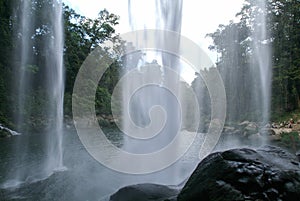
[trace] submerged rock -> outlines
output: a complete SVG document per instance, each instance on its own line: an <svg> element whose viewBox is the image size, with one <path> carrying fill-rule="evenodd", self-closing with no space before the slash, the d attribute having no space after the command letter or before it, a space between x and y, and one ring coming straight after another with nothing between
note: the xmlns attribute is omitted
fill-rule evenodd
<svg viewBox="0 0 300 201"><path fill-rule="evenodd" d="M193 173L180 193L178 197L178 201L191 201L206 200L221 201L244 200L270 200L275 201L277 200L296 201L300 200L300 165L296 157L278 148L268 146L262 149L254 150L245 148L241 149L236 149L223 152L214 153L210 155L201 162Z"/></svg>
<svg viewBox="0 0 300 201"><path fill-rule="evenodd" d="M136 185L127 186L123 188L122 188L110 197L110 201L159 201L170 200L168 201L176 200L176 196L178 195L179 191L180 190L170 188L167 186L155 184L138 184Z"/></svg>

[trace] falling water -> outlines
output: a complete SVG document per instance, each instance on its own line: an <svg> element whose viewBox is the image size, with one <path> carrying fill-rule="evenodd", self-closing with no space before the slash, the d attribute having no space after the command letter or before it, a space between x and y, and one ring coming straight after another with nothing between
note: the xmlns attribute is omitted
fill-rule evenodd
<svg viewBox="0 0 300 201"><path fill-rule="evenodd" d="M47 90L50 102L50 105L47 112L49 117L53 118L53 131L49 136L47 147L47 152L49 156L48 164L47 165L48 171L59 170L64 170L63 161L62 137L63 119L63 110L64 88L64 80L63 57L63 45L64 47L63 32L62 6L62 2L57 2L57 0L52 0L53 6L55 7L50 14L51 23L53 31L53 36L47 40L45 46L48 50L49 55L46 59L47 79Z"/></svg>
<svg viewBox="0 0 300 201"><path fill-rule="evenodd" d="M252 124L253 131L241 130L245 135L255 131L257 138L250 136L248 140L240 139L238 134L224 141L229 144L224 147L229 148L248 145L259 146L267 143L266 131L265 127L269 121L270 112L271 82L272 75L271 64L271 58L270 35L267 28L267 1L263 0L249 1L244 5L250 10L247 10L248 17L242 16L241 22L235 23L232 22L224 29L225 35L221 40L227 45L226 54L219 65L221 73L226 86L227 106L227 118L230 125L240 124L239 126Z"/></svg>
<svg viewBox="0 0 300 201"><path fill-rule="evenodd" d="M15 86L17 94L15 121L19 132L24 133L26 137L18 139L14 146L14 150L18 155L12 165L12 175L8 176L8 182L3 186L15 186L24 182L30 182L46 178L51 175L54 171L63 169L62 129L63 123L63 106L64 84L63 53L63 31L62 4L60 0L39 1L24 0L20 1L15 1L15 22L14 26L15 38L15 44L14 57L16 61L15 68ZM29 159L32 161L32 165L28 167L22 165L22 161L26 160L32 151L32 147L30 139L32 130L30 124L39 120L44 124L46 124L45 129L40 128L41 141L44 154L39 158ZM43 101L37 115L34 107L39 107L33 100L33 96L38 96L37 100L42 99ZM37 117L32 120L35 113Z"/></svg>
<svg viewBox="0 0 300 201"><path fill-rule="evenodd" d="M251 35L242 42L249 43L251 61L247 64L247 53L243 53L240 49L240 45L236 42L244 34L238 31L242 30L234 23L231 32L223 40L230 45L228 51L232 54L232 61L227 62L227 66L223 66L221 73L227 84L227 94L229 106L227 115L229 120L240 122L247 120L257 122L257 126L261 128L260 133L263 134L264 126L269 122L271 87L271 52L269 44L269 34L267 30L267 24L266 1L257 0L252 2L254 10L249 14L253 16L254 22L248 22L253 25L249 30ZM145 2L129 0L128 5L129 20L132 31L151 28L154 29L169 30L181 33L182 12L182 1L165 1ZM168 141L176 130L176 126L179 121L180 110L176 104L171 102L171 98L166 95L157 94L156 89L144 89L145 92L136 93L132 102L135 106L131 108L130 112L134 121L143 126L147 125L149 121L148 113L151 107L156 104L166 106L167 115L171 123L166 125L165 130L161 132L170 136L170 138L164 138ZM137 67L140 69L147 65L153 68L159 68L159 66L169 66L180 74L180 69L177 59L165 53L157 51L147 51L143 52L135 52L133 57L127 60L127 64L130 68ZM164 139L161 139L156 143L143 144L139 141L129 140L125 136L125 150L137 153L144 153L161 148L166 145ZM166 79L162 82L168 82L174 85L179 85L179 77L172 77L170 80ZM156 43L163 43L168 40L163 37L157 36ZM131 123L131 118L125 119L123 127L128 127ZM176 39L173 43L178 49L180 41ZM125 87L138 85L129 80L129 84ZM143 37L145 42L148 40L146 33ZM128 96L126 88L123 96ZM236 143L235 146L240 146L239 142L233 142ZM164 72L164 67L162 67L160 71ZM136 113L143 113L144 115L139 114L133 115ZM152 76L149 72L147 76ZM261 143L265 143L264 138ZM127 104L122 107L127 107Z"/></svg>
<svg viewBox="0 0 300 201"><path fill-rule="evenodd" d="M140 29L156 29L173 31L179 33L181 32L182 1L167 1L145 2L130 0L128 2L129 21L133 32ZM161 77L161 84L164 85L164 82L170 82L167 84L172 84L177 87L179 83L179 76L173 77L166 75L162 76L164 72L164 67L169 67L177 71L179 70L178 63L178 59L172 55L159 51L154 50L154 51L143 52L144 56L141 57L134 61L131 59L127 59L126 64L128 68L137 67L143 68L150 64L151 71L144 72L144 81L150 79L154 76ZM168 117L173 117L168 125L167 123L165 132L170 134L176 132L174 129L178 123L178 111L176 111L178 107L174 102L168 93L159 94L162 88L155 87L151 87L140 93L136 100L139 106L130 112L137 112L140 117L136 120L143 122L147 122L147 115L150 108L155 104L159 105L162 104L168 108L165 108L168 113ZM167 35L160 36L156 36L155 43L165 43L167 46ZM143 151L153 151L161 145L154 145L143 147ZM142 7L148 8L148 12L142 14L140 11ZM142 83L133 83L129 80L128 85L138 86ZM179 37L176 41L172 41L177 48L179 47ZM146 44L149 39L145 32L144 40ZM169 140L165 141L160 138L162 144L165 143L169 143ZM129 125L126 118L124 125L125 127ZM129 94L124 93L124 98L128 97Z"/></svg>
<svg viewBox="0 0 300 201"><path fill-rule="evenodd" d="M126 72L133 69L138 69L137 74L140 74L140 78L136 79L129 78L123 88L123 115L125 114L123 121L122 130L128 131L129 135L136 132L130 128L132 125L131 119L136 126L145 128L145 130L140 132L140 136L135 137L142 138L146 135L147 126L155 124L153 120L157 120L163 117L165 121L165 125L161 125L162 121L150 129L151 134L157 132L155 137L145 139L135 139L132 137L125 136L125 141L123 149L135 154L143 154L150 153L161 150L170 143L180 129L180 109L176 98L179 93L179 75L180 73L179 60L176 56L157 50L137 50L126 56L125 66ZM170 0L158 1L148 1L128 0L128 9L129 21L132 31L146 30L141 34L145 43L150 41L146 29L166 30L175 32L180 34L181 30L182 12L182 1L174 1ZM166 46L169 42L166 34L162 34L154 39L156 44L160 43ZM151 80L157 83L156 85L150 85L141 88L134 94L128 93L135 87L139 87ZM165 177L168 177L167 182L171 183L178 179L178 175L174 175L177 171L171 170L171 174L166 174ZM178 51L180 40L178 36L172 43ZM173 93L165 89L166 86L177 86ZM166 67L173 69L178 74L168 71ZM136 164L142 167L149 166L149 164ZM135 50L129 43L126 47ZM158 110L156 106L163 108L163 112ZM127 117L125 113L130 113L130 117ZM132 105L128 106L129 101ZM177 151L173 149L173 153ZM127 107L130 107L128 112ZM160 181L164 179L160 178Z"/></svg>
<svg viewBox="0 0 300 201"><path fill-rule="evenodd" d="M267 28L266 15L267 17L266 4L266 0L257 0L255 1L257 8L260 12L255 16L255 25L253 35L253 43L252 43L254 51L254 64L253 68L257 68L255 74L258 74L260 79L260 93L261 91L260 97L262 122L264 125L268 123L269 119L270 108L271 86L271 79L272 75L271 64L271 51L268 39L269 39L269 34Z"/></svg>

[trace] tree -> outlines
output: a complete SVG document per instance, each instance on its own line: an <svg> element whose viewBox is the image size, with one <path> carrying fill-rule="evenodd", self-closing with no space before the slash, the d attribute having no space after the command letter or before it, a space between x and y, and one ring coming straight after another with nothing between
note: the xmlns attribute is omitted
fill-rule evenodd
<svg viewBox="0 0 300 201"><path fill-rule="evenodd" d="M13 104L14 101L18 101L18 91L16 90L19 80L17 71L24 71L25 75L31 77L31 86L24 94L27 104L22 112L27 115L35 118L25 118L34 121L42 119L43 111L43 107L48 103L45 97L46 89L46 85L44 81L44 75L46 70L45 61L49 56L47 50L45 41L54 37L50 14L50 10L55 8L52 0L34 0L26 1L29 5L26 19L32 19L28 28L28 34L22 35L19 29L22 17L15 13L21 13L21 8L23 1L0 0L0 88L0 123L4 123L9 124L13 119L13 113L19 109L13 106L19 104ZM70 8L65 5L63 10L65 34L64 65L66 72L66 82L65 107L67 113L71 115L71 98L74 82L79 69L85 59L96 46L108 40L115 41L116 48L122 47L122 43L115 31L114 26L118 24L119 17L105 10L101 11L96 19L90 19L80 15ZM109 102L113 87L118 80L118 76L120 65L116 55L110 55L116 58L116 62L112 64L110 69L105 74L100 83L101 88L97 90L100 94L100 99L95 102L100 107L99 112L107 112ZM20 61L21 47L20 49L21 40L25 40L28 44L27 59L26 63L22 66Z"/></svg>
<svg viewBox="0 0 300 201"><path fill-rule="evenodd" d="M1 45L0 52L0 123L9 124L12 120L11 109L11 94L9 90L12 83L10 79L12 75L11 55L12 49L12 39L13 35L12 18L12 1L8 0L1 0L0 3L0 47Z"/></svg>
<svg viewBox="0 0 300 201"><path fill-rule="evenodd" d="M214 45L209 48L216 51L221 55L218 64L217 64L225 83L228 101L228 111L235 120L249 118L256 119L260 111L254 111L255 107L249 103L260 104L260 101L253 99L258 90L251 90L253 87L257 89L257 85L261 81L255 78L251 78L251 71L250 66L257 65L256 61L252 59L255 52L255 48L259 46L268 45L272 47L272 68L273 72L272 87L272 108L273 114L279 114L299 108L300 104L299 98L300 74L300 36L299 32L300 14L300 2L296 0L270 0L266 1L266 10L261 9L257 4L258 0L245 0L244 6L237 15L241 19L237 23L231 22L227 25L220 25L216 32L207 35L213 39ZM261 15L266 15L266 26L270 35L266 38L256 42L260 44L251 45L254 40L252 37L254 32L258 32L261 24L255 20ZM247 117L242 117L245 113ZM250 113L254 112L254 116Z"/></svg>
<svg viewBox="0 0 300 201"><path fill-rule="evenodd" d="M300 28L299 29L300 21L300 2L296 0L278 0L272 2L273 16L273 21L274 21L272 29L273 37L273 72L274 76L273 83L273 105L275 112L280 113L293 110L299 108L300 80L299 81L300 75L300 38L299 34Z"/></svg>
<svg viewBox="0 0 300 201"><path fill-rule="evenodd" d="M64 6L65 32L65 51L64 55L66 72L65 108L65 111L69 114L71 114L71 95L73 91L73 86L78 72L83 62L90 53L98 46L106 41L110 41L114 42L115 48L121 48L122 42L116 33L114 28L118 23L119 17L105 10L100 11L96 19L92 19L79 15L72 9L67 6ZM119 78L119 74L121 67L120 61L117 55L111 55L112 58L115 57L115 62L113 62L108 70L104 74L99 83L93 83L99 85L97 90L96 99L97 114L110 114L110 97Z"/></svg>

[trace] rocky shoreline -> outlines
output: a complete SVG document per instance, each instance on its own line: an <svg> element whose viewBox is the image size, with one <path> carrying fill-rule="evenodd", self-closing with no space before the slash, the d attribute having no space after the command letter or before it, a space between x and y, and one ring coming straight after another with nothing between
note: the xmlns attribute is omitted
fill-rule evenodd
<svg viewBox="0 0 300 201"><path fill-rule="evenodd" d="M300 121L295 122L291 120L291 121L287 122L267 124L265 125L260 125L255 122L245 121L242 122L224 126L223 131L222 137L228 141L232 139L241 141L241 144L252 146L260 146L264 144L270 144L279 146L289 150L294 153L300 150Z"/></svg>

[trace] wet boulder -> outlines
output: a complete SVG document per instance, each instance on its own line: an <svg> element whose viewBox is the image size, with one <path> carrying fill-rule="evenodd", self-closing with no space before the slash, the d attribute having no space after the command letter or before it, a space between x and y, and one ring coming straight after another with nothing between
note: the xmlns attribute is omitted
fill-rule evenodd
<svg viewBox="0 0 300 201"><path fill-rule="evenodd" d="M122 188L110 197L110 201L161 201L170 200L168 201L176 200L176 198L179 192L179 190L170 188L170 187L162 185L154 184L138 184L136 185L127 186L123 188Z"/></svg>
<svg viewBox="0 0 300 201"><path fill-rule="evenodd" d="M300 200L300 166L299 162L295 156L275 147L268 146L257 150L247 149L249 148L235 149L211 154L200 163L191 176L178 196L178 201L185 201L212 200L216 201L249 200L267 200L296 201Z"/></svg>
<svg viewBox="0 0 300 201"><path fill-rule="evenodd" d="M300 151L298 151L294 154L296 155L298 160L300 161Z"/></svg>

